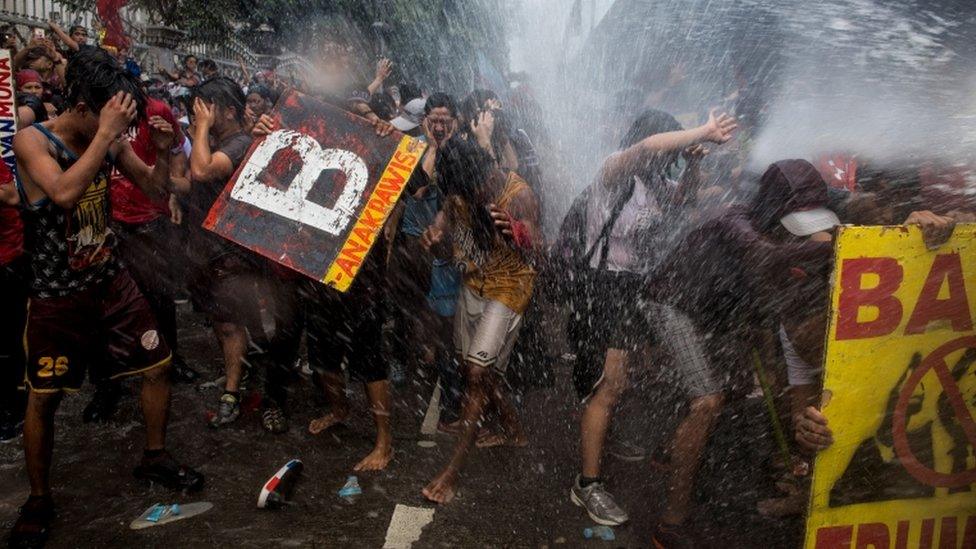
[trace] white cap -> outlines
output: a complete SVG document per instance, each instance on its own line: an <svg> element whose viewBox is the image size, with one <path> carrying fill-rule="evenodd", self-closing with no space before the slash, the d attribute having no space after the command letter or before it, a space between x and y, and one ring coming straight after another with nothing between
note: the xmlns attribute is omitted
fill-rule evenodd
<svg viewBox="0 0 976 549"><path fill-rule="evenodd" d="M398 130L402 132L406 132L418 127L423 116L426 101L421 98L415 98L407 103L403 108L403 112L397 117L391 120L391 124Z"/></svg>
<svg viewBox="0 0 976 549"><path fill-rule="evenodd" d="M818 232L826 231L840 224L840 220L834 212L825 208L817 208L813 209L795 211L785 216L780 219L781 224L792 234L798 236L808 236Z"/></svg>

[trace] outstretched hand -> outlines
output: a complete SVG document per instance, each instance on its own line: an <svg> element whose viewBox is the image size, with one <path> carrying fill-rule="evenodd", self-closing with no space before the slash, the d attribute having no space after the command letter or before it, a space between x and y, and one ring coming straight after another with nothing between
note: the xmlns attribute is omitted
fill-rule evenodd
<svg viewBox="0 0 976 549"><path fill-rule="evenodd" d="M704 126L706 133L704 140L719 144L727 143L732 137L734 130L737 129L737 122L735 118L727 113L722 113L717 115L717 109L712 109L709 114L709 120Z"/></svg>
<svg viewBox="0 0 976 549"><path fill-rule="evenodd" d="M382 82L392 74L393 62L386 58L382 58L377 62L375 74L375 79Z"/></svg>

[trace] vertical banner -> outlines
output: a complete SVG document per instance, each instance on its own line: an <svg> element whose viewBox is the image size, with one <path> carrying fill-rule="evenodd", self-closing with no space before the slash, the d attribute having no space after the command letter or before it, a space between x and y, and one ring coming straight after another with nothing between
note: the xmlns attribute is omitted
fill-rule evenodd
<svg viewBox="0 0 976 549"><path fill-rule="evenodd" d="M16 175L16 163L13 151L13 138L17 128L16 89L16 84L13 71L13 64L10 51L4 48L0 48L0 154L12 173Z"/></svg>
<svg viewBox="0 0 976 549"><path fill-rule="evenodd" d="M363 119L297 92L291 92L280 100L273 114L279 121L279 129L253 144L248 156L217 200L204 223L204 227L255 252L344 292L349 288L427 146L421 141L395 132L386 138L376 137L374 128Z"/></svg>
<svg viewBox="0 0 976 549"><path fill-rule="evenodd" d="M976 547L976 331L973 324L976 301L976 225L959 225L948 242L935 250L928 250L917 227L842 227L838 233L829 327L826 346L823 411L834 434L834 444L818 454L814 467L805 547L818 549L895 548L955 549Z"/></svg>

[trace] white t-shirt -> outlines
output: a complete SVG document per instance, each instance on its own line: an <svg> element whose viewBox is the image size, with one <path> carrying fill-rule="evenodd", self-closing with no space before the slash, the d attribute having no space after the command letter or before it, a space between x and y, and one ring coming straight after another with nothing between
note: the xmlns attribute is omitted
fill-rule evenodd
<svg viewBox="0 0 976 549"><path fill-rule="evenodd" d="M634 176L634 192L621 211L610 233L607 251L606 268L611 271L644 274L656 264L655 260L662 255L664 242L672 233L673 227L664 226L664 215L653 186L668 186L673 190L678 184L660 176L648 184ZM591 192L587 205L586 250L591 250L609 218L612 210L626 190L627 184L607 185L597 182ZM590 267L597 269L601 260L602 242L591 256Z"/></svg>
<svg viewBox="0 0 976 549"><path fill-rule="evenodd" d="M787 365L788 381L790 386L805 385L809 385L817 383L821 372L820 368L812 366L807 362L797 353L793 344L788 335L784 326L780 324L778 333L785 360Z"/></svg>

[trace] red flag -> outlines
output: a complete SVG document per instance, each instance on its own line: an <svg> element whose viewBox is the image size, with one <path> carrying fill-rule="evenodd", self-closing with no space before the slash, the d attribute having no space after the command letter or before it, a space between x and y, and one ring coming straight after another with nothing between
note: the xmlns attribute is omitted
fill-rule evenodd
<svg viewBox="0 0 976 549"><path fill-rule="evenodd" d="M122 20L119 14L119 10L128 3L128 0L97 0L96 9L98 16L102 23L105 29L105 35L102 41L103 45L118 48L128 48L130 41L125 32Z"/></svg>

